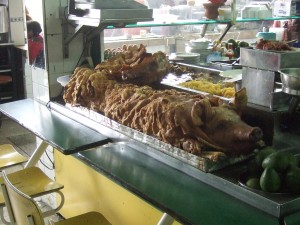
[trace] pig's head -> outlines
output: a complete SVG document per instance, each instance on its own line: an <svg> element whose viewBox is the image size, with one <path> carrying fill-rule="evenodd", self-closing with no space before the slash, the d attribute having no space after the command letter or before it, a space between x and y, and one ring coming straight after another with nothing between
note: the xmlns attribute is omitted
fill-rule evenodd
<svg viewBox="0 0 300 225"><path fill-rule="evenodd" d="M262 140L262 132L260 128L256 127L252 127L243 122L240 117L232 107L221 106L223 107L211 107L211 114L209 115L203 128L204 132L218 145L224 148L224 151L229 154L246 154L252 151L255 147L258 141Z"/></svg>
<svg viewBox="0 0 300 225"><path fill-rule="evenodd" d="M241 120L240 115L240 110L244 107L245 101L245 97L239 96L240 97L235 99L235 103L231 104L225 104L218 106L214 106L207 101L202 103L202 113L201 118L203 122L201 126L202 131L204 132L213 144L222 148L222 151L229 155L247 154L253 150L260 140L261 142L263 134L261 129L257 127L252 127L247 124Z"/></svg>

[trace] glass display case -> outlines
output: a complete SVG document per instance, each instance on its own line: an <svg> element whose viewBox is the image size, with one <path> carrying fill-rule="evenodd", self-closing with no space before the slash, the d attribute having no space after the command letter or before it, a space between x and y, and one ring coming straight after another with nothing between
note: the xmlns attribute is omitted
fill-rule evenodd
<svg viewBox="0 0 300 225"><path fill-rule="evenodd" d="M84 27L89 27L94 32L83 32L91 36L86 40L91 40L96 36L100 38L100 45L96 40L96 45L92 45L91 51L93 55L93 51L100 48L100 57L98 52L94 55L102 61L106 59L104 52L107 49L115 51L123 45L137 44L141 43L147 46L147 51L152 52L160 50L169 54L176 52L185 52L188 41L195 39L204 38L219 43L223 40L233 39L246 41L252 44L256 42L256 34L265 27L268 28L273 27L274 21L281 21L281 29L283 24L293 20L300 19L299 15L284 17L273 17L272 13L273 1L255 1L244 0L242 1L230 0L225 1L218 9L219 16L214 19L208 19L204 5L206 1L202 0L185 1L183 0L128 0L122 3L128 8L121 9L108 1L100 2L96 0L86 6L80 1L73 0L76 10L82 9L82 15L69 15L69 19L73 20L77 25L76 31L80 31ZM111 8L116 10L116 19L105 17L105 12ZM145 10L145 17L142 18L137 12ZM149 14L152 9L152 19ZM94 30L100 31L100 34ZM71 9L71 13L75 14Z"/></svg>

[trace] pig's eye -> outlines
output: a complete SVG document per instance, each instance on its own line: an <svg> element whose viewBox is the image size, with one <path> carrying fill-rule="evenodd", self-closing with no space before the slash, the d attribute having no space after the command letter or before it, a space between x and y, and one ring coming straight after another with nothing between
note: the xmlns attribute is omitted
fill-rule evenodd
<svg viewBox="0 0 300 225"><path fill-rule="evenodd" d="M228 121L219 121L216 127L216 129L220 129L220 130L224 129L228 127Z"/></svg>

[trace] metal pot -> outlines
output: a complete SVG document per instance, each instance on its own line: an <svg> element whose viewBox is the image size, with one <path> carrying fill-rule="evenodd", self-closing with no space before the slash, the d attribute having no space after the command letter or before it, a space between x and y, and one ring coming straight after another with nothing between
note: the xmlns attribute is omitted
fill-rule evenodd
<svg viewBox="0 0 300 225"><path fill-rule="evenodd" d="M0 42L7 42L9 29L8 17L8 13L7 6L0 6Z"/></svg>
<svg viewBox="0 0 300 225"><path fill-rule="evenodd" d="M282 69L278 72L281 74L281 78L283 91L284 92L288 94L296 95L300 95L300 68L284 68L286 69Z"/></svg>
<svg viewBox="0 0 300 225"><path fill-rule="evenodd" d="M281 127L285 130L289 129L292 126L293 122L292 116L296 110L298 106L300 97L300 68L286 68L279 71L277 72L279 72L281 76L282 86L282 90L283 92L291 95L292 96L289 103L288 113L288 117L282 122Z"/></svg>

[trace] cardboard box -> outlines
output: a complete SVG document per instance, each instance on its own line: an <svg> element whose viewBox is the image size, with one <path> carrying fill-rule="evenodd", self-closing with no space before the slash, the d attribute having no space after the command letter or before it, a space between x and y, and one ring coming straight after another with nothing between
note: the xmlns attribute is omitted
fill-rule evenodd
<svg viewBox="0 0 300 225"><path fill-rule="evenodd" d="M293 16L300 15L300 0L276 0L273 7L273 16Z"/></svg>

